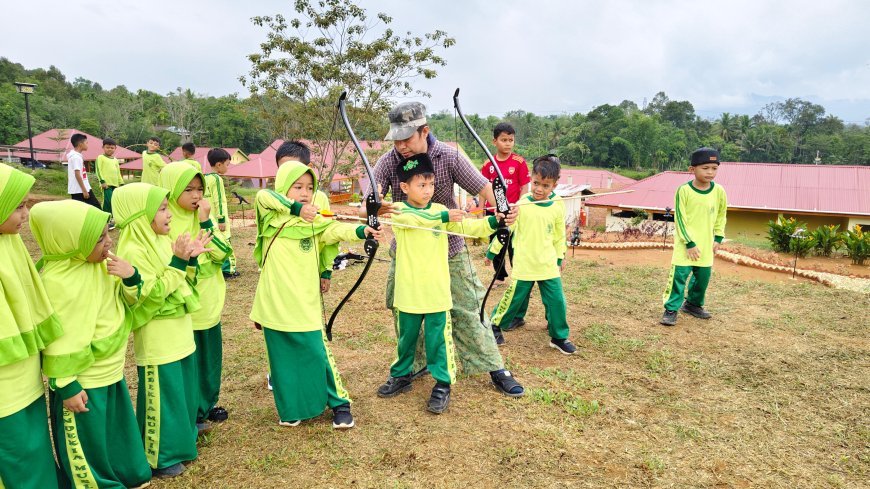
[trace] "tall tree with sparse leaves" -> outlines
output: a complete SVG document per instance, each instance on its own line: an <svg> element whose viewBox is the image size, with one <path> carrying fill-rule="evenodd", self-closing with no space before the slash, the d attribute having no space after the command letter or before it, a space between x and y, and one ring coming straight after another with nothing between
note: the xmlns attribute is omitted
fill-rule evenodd
<svg viewBox="0 0 870 489"><path fill-rule="evenodd" d="M334 172L346 173L356 157L343 158L350 144L346 142L335 143L332 149L336 165L323 160L333 140L344 139L340 122L336 123L335 104L342 90L348 90L349 114L360 138L375 136L383 132L385 114L393 100L400 97L429 95L413 87L417 79L431 79L437 77L437 68L447 64L442 52L456 43L442 29L416 36L410 32L400 36L391 28L392 18L382 12L370 17L366 10L347 0L295 0L292 18L279 14L252 18L253 24L267 29L267 38L260 46L260 52L248 56L252 69L239 80L263 101L264 118L273 123L274 135L286 138L305 138L312 141L315 164L322 182L330 182Z"/></svg>

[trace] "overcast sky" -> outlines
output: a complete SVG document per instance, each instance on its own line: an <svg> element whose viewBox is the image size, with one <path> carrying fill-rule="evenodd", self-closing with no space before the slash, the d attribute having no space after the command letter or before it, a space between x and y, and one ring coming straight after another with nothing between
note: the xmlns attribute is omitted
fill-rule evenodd
<svg viewBox="0 0 870 489"><path fill-rule="evenodd" d="M357 3L373 14L380 10L392 16L394 29L419 34L441 28L458 41L445 53L448 63L435 80L419 82L418 87L434 94L426 103L431 111L452 108L452 90L461 86L465 112L500 115L515 108L541 114L585 112L598 105L630 99L640 104L662 90L673 100L691 100L700 116L715 117L723 111L755 114L768 101L797 96L818 103L848 122L864 123L870 116L870 2L860 0L724 1L656 1L440 0L423 7L420 1L361 0ZM109 88L119 84L165 93L182 86L207 95L248 94L237 79L249 69L248 54L256 51L266 32L250 23L252 15L292 14L292 0L258 0L40 1L28 2L4 2L0 54L29 68L57 66L71 79L81 76Z"/></svg>

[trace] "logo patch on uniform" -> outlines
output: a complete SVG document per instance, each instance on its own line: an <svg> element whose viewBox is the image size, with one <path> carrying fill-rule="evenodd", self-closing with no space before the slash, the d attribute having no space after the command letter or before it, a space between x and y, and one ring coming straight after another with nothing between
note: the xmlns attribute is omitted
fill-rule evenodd
<svg viewBox="0 0 870 489"><path fill-rule="evenodd" d="M516 169L516 167L511 167L508 169L508 173L512 175L513 174L515 173Z"/></svg>
<svg viewBox="0 0 870 489"><path fill-rule="evenodd" d="M310 252L313 247L313 245L312 238L304 238L300 241L299 245L300 249L304 252Z"/></svg>

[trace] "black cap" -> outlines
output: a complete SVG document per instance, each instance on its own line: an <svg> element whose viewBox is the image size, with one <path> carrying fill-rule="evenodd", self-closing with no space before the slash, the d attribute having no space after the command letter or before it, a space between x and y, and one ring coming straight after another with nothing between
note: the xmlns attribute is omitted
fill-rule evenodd
<svg viewBox="0 0 870 489"><path fill-rule="evenodd" d="M434 169L431 161L427 153L421 153L399 162L397 168L397 172L400 182L407 182L415 175L429 173L434 173Z"/></svg>
<svg viewBox="0 0 870 489"><path fill-rule="evenodd" d="M703 147L694 151L691 155L691 166L696 166L708 163L720 164L719 156L719 152L713 148Z"/></svg>

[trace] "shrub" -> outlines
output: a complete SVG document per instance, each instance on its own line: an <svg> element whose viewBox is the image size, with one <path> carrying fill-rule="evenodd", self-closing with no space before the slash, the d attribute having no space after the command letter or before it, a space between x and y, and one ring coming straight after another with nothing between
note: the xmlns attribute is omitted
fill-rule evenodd
<svg viewBox="0 0 870 489"><path fill-rule="evenodd" d="M801 228L806 229L806 224L798 222L795 218L789 218L768 222L768 240L771 244L771 248L776 252L787 253L796 251L792 247L792 235L796 233L797 229ZM806 239L794 241L806 241ZM796 246L802 246L797 243Z"/></svg>
<svg viewBox="0 0 870 489"><path fill-rule="evenodd" d="M830 225L828 226L821 226L811 233L814 242L816 254L830 258L832 252L840 248L843 244L844 233L839 231L839 225Z"/></svg>
<svg viewBox="0 0 870 489"><path fill-rule="evenodd" d="M810 234L805 234L801 237L792 238L789 245L789 252L802 258L815 248L816 244L814 237Z"/></svg>
<svg viewBox="0 0 870 489"><path fill-rule="evenodd" d="M865 261L870 255L870 233L865 233L862 229L860 225L856 225L854 230L849 230L844 233L843 242L847 251L847 255L851 258L853 264L864 265Z"/></svg>
<svg viewBox="0 0 870 489"><path fill-rule="evenodd" d="M649 218L648 213L643 209L636 208L631 210L636 214L630 221L631 226L637 226Z"/></svg>

